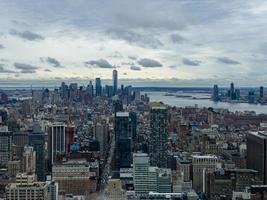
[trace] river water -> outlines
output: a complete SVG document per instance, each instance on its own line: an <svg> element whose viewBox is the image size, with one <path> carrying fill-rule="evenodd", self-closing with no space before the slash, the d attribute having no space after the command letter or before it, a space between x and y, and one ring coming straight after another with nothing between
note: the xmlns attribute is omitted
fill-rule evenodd
<svg viewBox="0 0 267 200"><path fill-rule="evenodd" d="M210 94L202 93L177 93L175 94L182 95L187 95L192 96L192 97L183 97L169 96L165 96L166 92L142 92L148 94L148 97L149 95L151 101L161 101L166 104L173 106L181 107L192 106L198 105L198 107L210 107L223 109L227 109L233 112L238 111L254 111L258 114L262 113L267 114L267 105L254 104L242 103L238 103L218 102L214 102L209 99L195 99L191 98L193 97L200 98L210 98Z"/></svg>

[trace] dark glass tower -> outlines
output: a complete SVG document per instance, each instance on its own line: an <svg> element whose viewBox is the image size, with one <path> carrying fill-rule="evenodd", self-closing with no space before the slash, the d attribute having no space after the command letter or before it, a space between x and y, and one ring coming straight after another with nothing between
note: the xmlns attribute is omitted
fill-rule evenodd
<svg viewBox="0 0 267 200"><path fill-rule="evenodd" d="M113 95L116 95L117 94L118 82L118 74L117 70L113 70Z"/></svg>
<svg viewBox="0 0 267 200"><path fill-rule="evenodd" d="M101 79L100 78L96 78L95 83L96 96L101 96L102 92Z"/></svg>
<svg viewBox="0 0 267 200"><path fill-rule="evenodd" d="M127 112L118 112L116 113L115 122L115 130L116 150L116 158L115 156L116 162L116 170L118 170L121 168L127 168L131 166L131 162L132 158L131 157L132 139L130 130L130 126L129 113Z"/></svg>
<svg viewBox="0 0 267 200"><path fill-rule="evenodd" d="M150 111L150 131L149 144L149 153L151 164L152 166L156 166L162 168L166 168L167 166L167 141L168 137L167 128L167 111L166 107L152 107Z"/></svg>
<svg viewBox="0 0 267 200"><path fill-rule="evenodd" d="M36 152L36 168L37 180L40 181L45 181L46 179L45 154L45 134L41 132L37 133L33 133L29 134L29 145L33 147Z"/></svg>

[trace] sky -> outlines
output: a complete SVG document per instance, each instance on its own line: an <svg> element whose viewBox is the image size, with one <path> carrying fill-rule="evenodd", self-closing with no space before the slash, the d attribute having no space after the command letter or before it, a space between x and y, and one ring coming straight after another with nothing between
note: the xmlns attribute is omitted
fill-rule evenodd
<svg viewBox="0 0 267 200"><path fill-rule="evenodd" d="M233 81L240 86L252 86L267 85L267 2L260 0L155 0L56 0L0 0L1 11L0 24L0 84L34 84L51 82L55 83L63 81L81 81L85 83L98 77L108 81L112 78L112 70L117 69L119 73L119 79L136 85L191 86L211 86L215 83L224 86L229 85Z"/></svg>

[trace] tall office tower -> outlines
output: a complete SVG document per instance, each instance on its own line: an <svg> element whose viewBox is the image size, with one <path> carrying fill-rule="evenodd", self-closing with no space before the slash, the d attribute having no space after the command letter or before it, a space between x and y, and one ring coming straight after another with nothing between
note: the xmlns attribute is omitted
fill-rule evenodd
<svg viewBox="0 0 267 200"><path fill-rule="evenodd" d="M205 184L206 180L206 174L208 173L212 173L215 171L219 164L219 162L218 158L214 155L194 155L193 157L192 155L193 173L193 188L197 191L202 192L206 192Z"/></svg>
<svg viewBox="0 0 267 200"><path fill-rule="evenodd" d="M130 130L130 126L129 113L127 112L118 112L116 113L115 122L115 131L116 151L116 158L115 156L116 162L116 169L118 170L121 168L126 168L130 167L131 163L131 156L132 140Z"/></svg>
<svg viewBox="0 0 267 200"><path fill-rule="evenodd" d="M11 140L12 136L11 132L8 131L8 127L6 126L2 126L4 127L0 127L0 166L6 166L8 162L11 158Z"/></svg>
<svg viewBox="0 0 267 200"><path fill-rule="evenodd" d="M29 134L29 145L33 147L33 148L36 153L36 170L37 180L40 181L45 181L46 179L45 154L45 134L42 132L36 132Z"/></svg>
<svg viewBox="0 0 267 200"><path fill-rule="evenodd" d="M235 95L236 97L235 92L234 84L233 81L230 85L230 97L233 101L234 100L236 99Z"/></svg>
<svg viewBox="0 0 267 200"><path fill-rule="evenodd" d="M97 96L101 96L102 94L102 90L101 79L100 78L96 78L95 81L95 89L96 93L95 91L96 95Z"/></svg>
<svg viewBox="0 0 267 200"><path fill-rule="evenodd" d="M29 146L25 146L24 149L22 160L22 171L25 173L35 174L36 168L36 152L35 152L33 147Z"/></svg>
<svg viewBox="0 0 267 200"><path fill-rule="evenodd" d="M100 124L101 123L97 123L95 129L95 133L97 141L98 140L100 148L100 154L102 158L104 158L106 150L107 150L108 140L108 124L104 123Z"/></svg>
<svg viewBox="0 0 267 200"><path fill-rule="evenodd" d="M267 132L252 132L247 135L247 168L257 170L259 173L259 177L260 179L263 183L265 186L267 183L267 136Z"/></svg>
<svg viewBox="0 0 267 200"><path fill-rule="evenodd" d="M35 180L35 176L33 175L22 174L20 173L21 174L17 174L15 183L10 183L10 184L6 186L5 191L6 189L6 200L46 200L48 199L48 195L47 184L44 182L36 182Z"/></svg>
<svg viewBox="0 0 267 200"><path fill-rule="evenodd" d="M118 74L117 70L113 70L113 95L116 95L117 94L118 82Z"/></svg>
<svg viewBox="0 0 267 200"><path fill-rule="evenodd" d="M142 153L134 153L133 156L133 179L135 191L136 194L147 194L149 190L148 186L149 184L148 180L149 168L150 164L149 163L149 159L148 154ZM152 187L152 182L151 185ZM151 179L152 181L152 178Z"/></svg>
<svg viewBox="0 0 267 200"><path fill-rule="evenodd" d="M213 90L213 96L212 97L213 101L217 102L218 100L219 102L219 90L218 85L214 85Z"/></svg>
<svg viewBox="0 0 267 200"><path fill-rule="evenodd" d="M94 94L94 87L92 83L92 81L90 81L88 86L87 87L87 93L90 95L88 96L93 96Z"/></svg>
<svg viewBox="0 0 267 200"><path fill-rule="evenodd" d="M262 85L260 88L260 98L263 98L264 96L264 87Z"/></svg>
<svg viewBox="0 0 267 200"><path fill-rule="evenodd" d="M162 107L153 107L152 105L150 112L150 128L149 149L149 153L151 164L152 166L156 166L162 168L166 168L167 166L167 141L168 137L167 128L167 111L166 107L160 106Z"/></svg>
<svg viewBox="0 0 267 200"><path fill-rule="evenodd" d="M63 156L66 152L66 139L65 135L66 131L66 125L62 123L54 123L50 125L48 129L48 154L49 164L53 165L59 158L60 160L60 156Z"/></svg>
<svg viewBox="0 0 267 200"><path fill-rule="evenodd" d="M131 135L132 139L135 139L136 138L137 130L137 116L136 112L131 111L129 117L130 115L130 127Z"/></svg>

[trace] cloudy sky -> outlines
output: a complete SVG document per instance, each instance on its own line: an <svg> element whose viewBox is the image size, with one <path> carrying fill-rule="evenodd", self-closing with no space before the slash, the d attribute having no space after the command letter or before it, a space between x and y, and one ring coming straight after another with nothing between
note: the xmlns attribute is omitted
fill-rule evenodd
<svg viewBox="0 0 267 200"><path fill-rule="evenodd" d="M267 2L262 0L158 0L42 0L0 0L1 11L0 24L0 82L67 80L81 80L86 81L99 77L110 80L113 68L117 68L120 78L133 83L159 83L172 86L209 86L215 83L226 85L232 81L243 86L267 85Z"/></svg>

